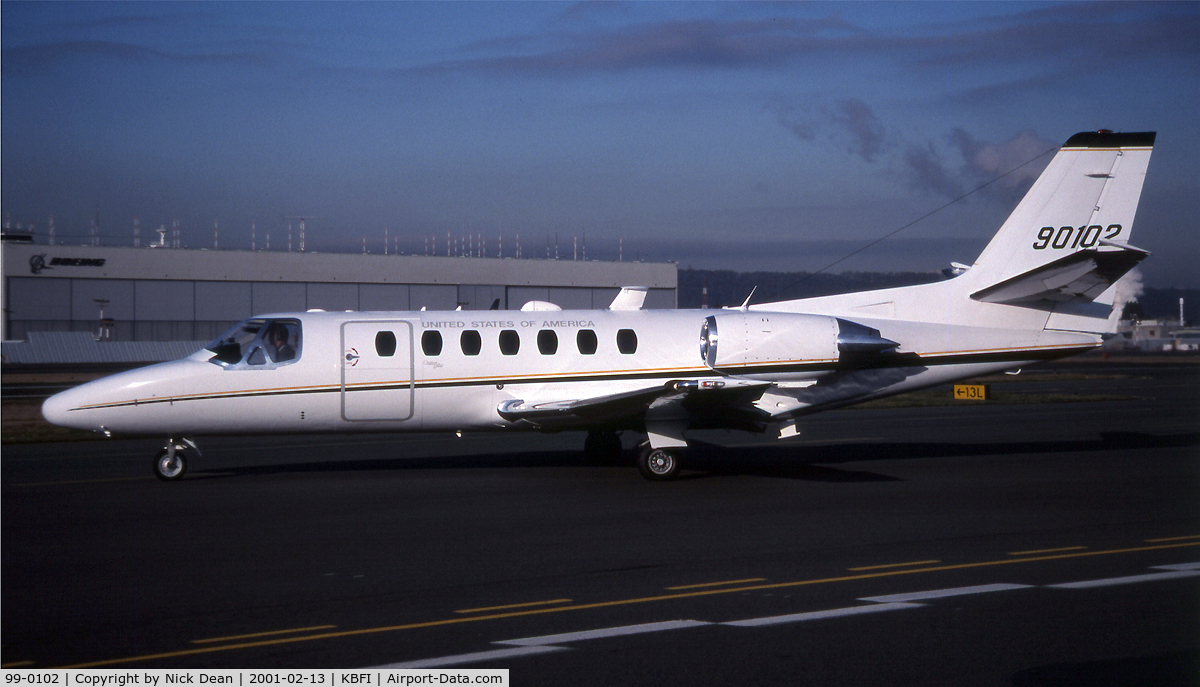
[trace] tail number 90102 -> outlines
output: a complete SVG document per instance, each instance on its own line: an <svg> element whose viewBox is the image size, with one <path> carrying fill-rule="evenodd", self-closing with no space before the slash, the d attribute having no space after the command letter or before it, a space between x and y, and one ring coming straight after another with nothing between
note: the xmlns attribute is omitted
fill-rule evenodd
<svg viewBox="0 0 1200 687"><path fill-rule="evenodd" d="M1090 248L1095 246L1101 238L1108 240L1113 240L1122 233L1122 226L1118 224L1112 224L1106 228L1099 225L1086 225L1077 227L1065 226L1056 229L1052 227L1042 227L1037 234L1038 241L1031 245L1035 250L1054 249L1065 249Z"/></svg>

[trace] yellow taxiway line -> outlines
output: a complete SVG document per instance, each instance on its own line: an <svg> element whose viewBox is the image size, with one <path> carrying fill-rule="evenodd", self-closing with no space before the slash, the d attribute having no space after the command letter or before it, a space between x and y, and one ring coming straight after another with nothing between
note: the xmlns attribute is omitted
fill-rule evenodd
<svg viewBox="0 0 1200 687"><path fill-rule="evenodd" d="M554 605L568 603L572 602L572 599L555 599L557 600L539 601L505 605L470 609L458 610L453 612L460 614L467 614L487 612L539 606Z"/></svg>
<svg viewBox="0 0 1200 687"><path fill-rule="evenodd" d="M223 637L194 640L191 641L192 644L202 644L226 642L270 636L274 635L293 634L322 630L335 629L336 625L322 625L309 627L282 630L270 631Z"/></svg>
<svg viewBox="0 0 1200 687"><path fill-rule="evenodd" d="M323 633L203 647L82 663L61 667L75 669L100 667L242 649L255 648L310 641L351 637L526 616L595 609L743 592L780 589L923 573L991 567L1044 561L1125 554L1200 546L1200 540L1116 549L1052 554L967 563L899 569L825 578L722 588L685 591L670 594L543 608L536 608L481 615ZM1187 537L1182 539L1200 539L1200 537Z"/></svg>

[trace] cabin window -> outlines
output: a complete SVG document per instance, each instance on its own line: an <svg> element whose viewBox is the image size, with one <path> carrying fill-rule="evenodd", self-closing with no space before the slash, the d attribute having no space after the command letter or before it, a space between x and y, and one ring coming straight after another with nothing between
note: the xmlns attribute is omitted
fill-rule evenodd
<svg viewBox="0 0 1200 687"><path fill-rule="evenodd" d="M390 331L381 331L376 334L375 341L375 345L376 351L379 357L390 357L394 356L397 348L397 340L395 334Z"/></svg>
<svg viewBox="0 0 1200 687"><path fill-rule="evenodd" d="M253 318L240 323L209 344L206 349L214 354L208 361L225 368L241 368L252 366L256 369L271 368L298 360L301 350L300 321L295 319L279 319Z"/></svg>
<svg viewBox="0 0 1200 687"><path fill-rule="evenodd" d="M619 352L627 355L636 353L637 347L637 337L635 332L631 329L622 329L618 331L616 340Z"/></svg>
<svg viewBox="0 0 1200 687"><path fill-rule="evenodd" d="M482 345L481 338L479 332L474 330L464 330L460 336L460 344L463 354L469 356L475 356L480 353Z"/></svg>
<svg viewBox="0 0 1200 687"><path fill-rule="evenodd" d="M540 353L544 355L552 355L556 353L558 348L558 338L556 332L552 330L539 330L537 337L537 344Z"/></svg>
<svg viewBox="0 0 1200 687"><path fill-rule="evenodd" d="M518 353L520 346L520 340L518 332L514 330L502 330L499 335L499 345L501 353L508 356L515 355Z"/></svg>
<svg viewBox="0 0 1200 687"><path fill-rule="evenodd" d="M441 333L435 330L429 330L422 333L421 343L423 352L426 356L433 357L440 355L443 344Z"/></svg>
<svg viewBox="0 0 1200 687"><path fill-rule="evenodd" d="M593 330L582 329L577 332L577 346L580 353L584 355L593 355L596 353L598 346L597 336Z"/></svg>

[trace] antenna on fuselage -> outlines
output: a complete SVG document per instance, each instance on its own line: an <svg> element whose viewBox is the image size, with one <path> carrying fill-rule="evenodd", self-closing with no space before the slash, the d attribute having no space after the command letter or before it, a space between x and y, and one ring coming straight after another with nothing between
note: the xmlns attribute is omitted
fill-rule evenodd
<svg viewBox="0 0 1200 687"><path fill-rule="evenodd" d="M744 302L739 308L742 312L748 312L748 305L756 290L758 286L754 286Z"/></svg>

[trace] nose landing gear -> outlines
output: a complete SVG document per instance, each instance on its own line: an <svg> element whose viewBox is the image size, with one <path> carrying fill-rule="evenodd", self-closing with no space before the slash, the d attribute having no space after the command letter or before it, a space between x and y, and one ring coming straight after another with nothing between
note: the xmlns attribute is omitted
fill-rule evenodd
<svg viewBox="0 0 1200 687"><path fill-rule="evenodd" d="M153 472L158 479L166 481L174 481L182 478L187 469L185 450L189 448L194 449L199 456L199 450L192 440L184 438L172 438L167 441L167 445L156 454L153 465Z"/></svg>

